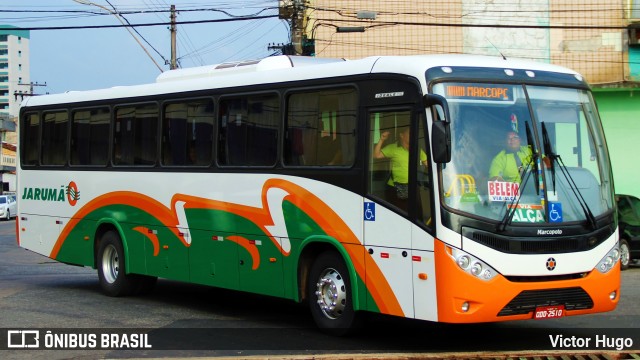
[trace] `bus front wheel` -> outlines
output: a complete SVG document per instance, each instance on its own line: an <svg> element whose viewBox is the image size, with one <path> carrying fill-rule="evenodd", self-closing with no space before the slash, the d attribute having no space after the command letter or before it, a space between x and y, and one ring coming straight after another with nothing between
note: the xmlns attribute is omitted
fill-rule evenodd
<svg viewBox="0 0 640 360"><path fill-rule="evenodd" d="M111 230L103 234L100 244L97 258L98 262L97 266L99 279L101 287L104 293L109 296L124 296L132 294L138 285L138 279L134 274L128 275L126 272L125 258L122 243L118 234L115 231Z"/></svg>
<svg viewBox="0 0 640 360"><path fill-rule="evenodd" d="M313 264L310 271L307 289L307 297L309 301L310 309L315 322L321 330L327 333L340 336L348 334L358 327L359 318L353 308L351 289L351 282L347 268L339 253L329 251L320 254Z"/></svg>

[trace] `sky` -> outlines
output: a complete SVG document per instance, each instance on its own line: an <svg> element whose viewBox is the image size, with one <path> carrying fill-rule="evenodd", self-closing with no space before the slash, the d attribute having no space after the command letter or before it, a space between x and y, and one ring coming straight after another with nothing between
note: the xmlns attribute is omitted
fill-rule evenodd
<svg viewBox="0 0 640 360"><path fill-rule="evenodd" d="M171 57L169 22L169 7L174 4L178 12L176 22L229 19L236 16L273 16L278 14L278 0L169 0L91 0L92 4L80 4L72 0L1 0L0 5L0 25L11 25L23 28L62 27L76 27L80 29L50 30L30 30L30 81L47 85L34 87L34 92L39 94L94 89L154 82L161 72L157 65L164 71L168 71L170 66L165 64ZM262 58L273 54L277 50L268 50L269 44L281 44L289 42L289 28L286 22L276 16L262 19L177 25L177 56L181 68L218 64L223 62ZM166 25L135 28L143 37L133 32L151 57L124 27L88 29L81 27L101 25L122 25L109 3L119 12L148 11L143 14L127 14L123 16L130 24L166 23ZM99 6L112 10L107 12Z"/></svg>

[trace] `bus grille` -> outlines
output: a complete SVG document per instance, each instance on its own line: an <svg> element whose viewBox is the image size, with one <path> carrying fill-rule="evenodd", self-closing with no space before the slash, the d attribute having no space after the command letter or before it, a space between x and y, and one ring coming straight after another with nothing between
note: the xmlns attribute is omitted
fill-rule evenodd
<svg viewBox="0 0 640 360"><path fill-rule="evenodd" d="M464 227L462 232L463 236L491 248L505 253L522 254L542 254L565 253L582 251L586 251L594 248L607 239L610 234L608 229L584 236L571 236L546 238L542 239L539 237L512 237L499 235L479 230Z"/></svg>
<svg viewBox="0 0 640 360"><path fill-rule="evenodd" d="M567 288L543 290L524 290L508 303L498 314L498 316L505 316L525 314L535 311L536 307L545 306L564 305L566 310L571 310L588 309L593 307L593 301L589 295L580 287Z"/></svg>

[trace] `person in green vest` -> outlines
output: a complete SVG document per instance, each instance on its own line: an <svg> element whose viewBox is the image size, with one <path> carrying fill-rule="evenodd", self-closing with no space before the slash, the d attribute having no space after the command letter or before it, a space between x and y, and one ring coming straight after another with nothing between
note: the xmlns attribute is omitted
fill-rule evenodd
<svg viewBox="0 0 640 360"><path fill-rule="evenodd" d="M530 147L521 145L521 139L516 131L508 131L506 138L506 145L505 149L499 152L492 160L489 171L489 177L490 181L498 181L515 182L520 183L523 170L531 161L532 155Z"/></svg>
<svg viewBox="0 0 640 360"><path fill-rule="evenodd" d="M381 132L379 142L374 146L373 157L376 159L389 159L391 174L387 184L385 198L401 208L407 208L406 203L408 194L409 172L409 158L410 130L408 126L398 132L398 141L382 147L390 135L389 131ZM419 161L425 166L427 166L427 156L425 152L421 150Z"/></svg>

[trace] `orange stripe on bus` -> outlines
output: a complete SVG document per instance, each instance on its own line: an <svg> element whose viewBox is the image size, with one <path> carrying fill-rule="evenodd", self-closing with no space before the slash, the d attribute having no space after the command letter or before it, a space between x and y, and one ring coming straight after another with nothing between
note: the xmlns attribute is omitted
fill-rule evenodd
<svg viewBox="0 0 640 360"><path fill-rule="evenodd" d="M143 226L139 226L132 229L142 234L151 241L154 250L153 254L154 256L158 256L159 252L159 240L156 234L150 232L148 228Z"/></svg>
<svg viewBox="0 0 640 360"><path fill-rule="evenodd" d="M49 256L55 259L64 241L77 224L92 212L100 208L111 205L126 205L141 209L154 216L173 232L186 246L190 246L179 235L177 228L178 223L177 218L166 206L152 198L135 192L122 191L120 192L114 192L102 195L92 200L85 205L77 212L73 216L66 224L58 238Z"/></svg>
<svg viewBox="0 0 640 360"><path fill-rule="evenodd" d="M184 202L184 209L203 209L218 210L234 214L251 221L260 228L263 233L267 234L273 244L283 255L288 256L289 252L282 249L281 245L274 235L269 232L266 227L274 224L267 204L263 201L263 208L257 208L238 204L215 200L208 199L182 194L175 194L172 199L172 208L175 213L175 206L177 202Z"/></svg>
<svg viewBox="0 0 640 360"><path fill-rule="evenodd" d="M258 251L255 245L251 243L251 241L241 236L229 236L225 238L237 244L246 250L250 255L252 259L253 264L252 265L252 270L256 270L260 264L260 256Z"/></svg>
<svg viewBox="0 0 640 360"><path fill-rule="evenodd" d="M279 179L271 179L265 183L265 189L276 186L292 194L284 198L301 209L315 221L327 234L343 243L361 244L357 237L338 215L327 205L312 193L305 189L288 181ZM349 246L345 246L356 271L361 278L366 280L367 288L382 313L403 316L404 313L390 285L382 272L373 261L369 261L365 272L365 263ZM371 257L365 251L364 257ZM263 191L263 200L267 192Z"/></svg>
<svg viewBox="0 0 640 360"><path fill-rule="evenodd" d="M289 251L285 251L276 237L284 234L271 234L267 227L275 225L268 204L267 195L270 189L281 189L288 193L284 199L298 207L316 222L326 234L345 244L362 244L352 231L331 208L311 192L289 181L281 179L268 179L263 186L261 197L262 208L254 207L181 194L174 195L171 201L171 209L154 199L138 193L125 191L109 193L95 198L81 208L66 225L58 238L50 255L51 259L56 257L64 241L76 225L90 213L102 207L113 205L127 205L141 209L154 216L175 234L185 246L189 246L176 228L179 224L176 208L176 202L184 202L184 209L215 209L235 214L251 221L265 233L280 252L285 256L289 256ZM396 315L404 315L401 307L392 289L382 272L373 261L367 261L348 246L345 246L357 274L366 281L366 286L381 312ZM247 249L253 258L259 259L259 253L255 246L251 246L238 236L231 240ZM260 262L254 260L254 266ZM368 269L365 263L369 264Z"/></svg>

